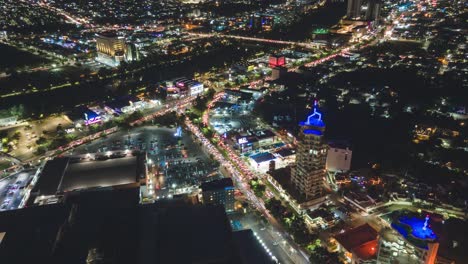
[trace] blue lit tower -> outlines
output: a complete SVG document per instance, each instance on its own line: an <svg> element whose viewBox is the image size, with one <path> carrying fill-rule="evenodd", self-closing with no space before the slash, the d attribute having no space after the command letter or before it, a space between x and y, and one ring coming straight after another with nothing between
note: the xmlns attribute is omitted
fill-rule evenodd
<svg viewBox="0 0 468 264"><path fill-rule="evenodd" d="M304 122L300 122L300 132L298 136L298 145L296 155L296 161L294 169L292 171L292 183L296 190L309 201L322 198L325 173L325 168L327 151L327 147L324 141L323 136L325 129L325 124L322 120L322 115L319 111L317 105L315 101L313 111Z"/></svg>

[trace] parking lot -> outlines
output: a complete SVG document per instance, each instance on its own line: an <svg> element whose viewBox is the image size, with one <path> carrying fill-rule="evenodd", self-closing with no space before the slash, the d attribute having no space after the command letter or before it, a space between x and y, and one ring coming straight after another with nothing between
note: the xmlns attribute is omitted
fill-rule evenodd
<svg viewBox="0 0 468 264"><path fill-rule="evenodd" d="M157 196L163 196L173 193L188 192L193 187L198 187L200 183L215 177L219 176L218 169L215 163L206 156L199 145L193 141L187 131L181 130L181 137L176 136L177 128L175 127L170 128L166 127L146 126L124 131L120 131L105 138L102 138L87 144L81 146L68 153L75 155L87 155L88 153L96 159L106 159L118 155L136 151L146 151L147 155L150 174L156 175L154 179L151 183L154 187Z"/></svg>
<svg viewBox="0 0 468 264"><path fill-rule="evenodd" d="M258 125L257 119L252 116L252 113L254 105L254 100L246 102L244 101L241 102L236 98L232 96L226 95L219 100L211 110L209 118L210 124L217 132L219 134L223 134L227 132L234 131L244 131L248 129L252 129L257 127Z"/></svg>
<svg viewBox="0 0 468 264"><path fill-rule="evenodd" d="M26 186L27 186L34 175L35 170L29 170L27 171L23 171L2 179L0 182L0 211L10 210L18 208L24 195L24 190Z"/></svg>

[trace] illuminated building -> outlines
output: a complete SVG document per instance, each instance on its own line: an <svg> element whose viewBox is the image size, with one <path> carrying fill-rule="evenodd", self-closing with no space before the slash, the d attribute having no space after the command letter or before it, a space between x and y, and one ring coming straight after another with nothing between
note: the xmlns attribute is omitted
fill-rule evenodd
<svg viewBox="0 0 468 264"><path fill-rule="evenodd" d="M368 0L366 13L365 16L366 20L375 21L373 20L378 20L380 16L380 11L381 5L380 0Z"/></svg>
<svg viewBox="0 0 468 264"><path fill-rule="evenodd" d="M0 31L0 40L6 40L8 39L8 35L7 31Z"/></svg>
<svg viewBox="0 0 468 264"><path fill-rule="evenodd" d="M269 59L269 65L271 68L284 66L286 64L286 60L284 56L276 55L271 55Z"/></svg>
<svg viewBox="0 0 468 264"><path fill-rule="evenodd" d="M274 20L275 20L274 16L268 16L266 15L261 17L261 24L262 30L267 31L269 31L273 29L274 25Z"/></svg>
<svg viewBox="0 0 468 264"><path fill-rule="evenodd" d="M377 259L377 263L386 264L396 263L405 264L432 264L436 263L437 256L439 245L437 236L435 235L430 226L430 217L428 214L424 219L413 216L402 216L390 226L394 229L387 229L382 231L379 241L379 250Z"/></svg>
<svg viewBox="0 0 468 264"><path fill-rule="evenodd" d="M131 43L127 43L126 47L125 60L130 62L131 61L136 61L140 60L140 54L138 50L138 49L135 44Z"/></svg>
<svg viewBox="0 0 468 264"><path fill-rule="evenodd" d="M362 225L346 231L335 236L334 240L337 242L338 251L343 253L349 263L354 264L366 264L375 263L377 255L378 249L378 232L368 224L364 224Z"/></svg>
<svg viewBox="0 0 468 264"><path fill-rule="evenodd" d="M349 171L351 166L352 150L347 146L334 143L329 145L329 149L327 155L326 163L326 167L327 171L334 172L344 172Z"/></svg>
<svg viewBox="0 0 468 264"><path fill-rule="evenodd" d="M336 176L339 173L346 172L350 170L351 166L352 150L347 145L335 143L331 143L328 150L327 154L326 163L326 169L327 173L326 175L327 183L332 189L337 189Z"/></svg>
<svg viewBox="0 0 468 264"><path fill-rule="evenodd" d="M103 33L96 36L96 48L98 55L97 60L102 63L114 67L118 66L123 59L124 59L126 48L125 42L123 37L119 37L114 33L107 32L109 33Z"/></svg>
<svg viewBox="0 0 468 264"><path fill-rule="evenodd" d="M102 121L101 116L95 112L89 109L86 110L88 111L85 111L83 115L84 115L84 120L86 126L90 125L103 122Z"/></svg>
<svg viewBox="0 0 468 264"><path fill-rule="evenodd" d="M360 17L362 0L348 0L347 13L347 15L346 15L348 19L357 19Z"/></svg>
<svg viewBox="0 0 468 264"><path fill-rule="evenodd" d="M202 200L203 204L223 205L228 213L229 212L234 211L235 198L234 195L234 186L231 178L224 178L221 179L203 183L201 186L202 192Z"/></svg>
<svg viewBox="0 0 468 264"><path fill-rule="evenodd" d="M323 139L325 128L325 124L322 120L322 114L318 111L316 101L315 103L313 113L309 115L306 121L300 123L301 126L298 138L298 143L295 166L292 172L292 183L295 189L308 201L313 201L323 199L323 189L325 173L325 168L327 149Z"/></svg>

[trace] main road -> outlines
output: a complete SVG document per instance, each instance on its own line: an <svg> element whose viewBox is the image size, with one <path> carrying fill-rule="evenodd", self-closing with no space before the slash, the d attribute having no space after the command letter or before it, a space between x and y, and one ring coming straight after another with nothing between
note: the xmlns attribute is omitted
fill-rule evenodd
<svg viewBox="0 0 468 264"><path fill-rule="evenodd" d="M307 254L295 243L290 235L286 232L282 226L266 209L263 201L255 195L246 182L254 176L251 172L232 150L226 148L226 146L220 142L220 147L227 151L227 158L206 138L197 126L196 126L187 118L184 123L187 127L203 145L210 155L211 154L229 174L234 181L237 187L246 197L251 203L253 207L257 210L268 220L272 227L274 232L282 239L287 242L279 246L286 247L285 251L288 255L290 259L285 261L298 264L302 264L309 263ZM276 256L272 256L271 251L267 251L275 261L277 260Z"/></svg>
<svg viewBox="0 0 468 264"><path fill-rule="evenodd" d="M271 44L286 45L296 46L311 49L319 49L324 47L324 46L316 43L308 42L301 42L287 41L270 39L244 36L234 35L215 33L198 33L188 32L188 36L189 35L202 38L203 37L209 38L212 37L229 38L233 39L251 41L255 42L259 42Z"/></svg>

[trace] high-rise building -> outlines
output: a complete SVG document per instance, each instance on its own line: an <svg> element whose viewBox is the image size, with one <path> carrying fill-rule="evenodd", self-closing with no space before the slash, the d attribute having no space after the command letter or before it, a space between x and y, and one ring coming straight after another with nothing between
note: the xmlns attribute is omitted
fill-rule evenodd
<svg viewBox="0 0 468 264"><path fill-rule="evenodd" d="M202 193L202 198L203 204L223 205L228 213L234 210L235 199L234 192L234 186L231 178L223 178L223 179L206 182L201 185Z"/></svg>
<svg viewBox="0 0 468 264"><path fill-rule="evenodd" d="M361 10L362 0L348 0L347 11L347 15L346 15L348 19L358 19L361 15Z"/></svg>
<svg viewBox="0 0 468 264"><path fill-rule="evenodd" d="M294 187L301 195L305 196L306 200L311 201L323 197L323 189L325 173L325 167L327 151L327 147L324 143L323 137L325 129L325 124L322 120L322 116L317 107L316 101L314 105L313 113L309 115L306 121L300 123L301 126L298 138L298 143L295 166L292 172L292 183Z"/></svg>
<svg viewBox="0 0 468 264"><path fill-rule="evenodd" d="M98 52L101 53L105 54L112 57L113 56L119 55L120 53L124 53L125 46L125 42L123 38L122 37L118 37L116 34L112 33L102 33L96 37L96 47Z"/></svg>
<svg viewBox="0 0 468 264"><path fill-rule="evenodd" d="M347 145L338 143L329 143L329 149L327 155L326 163L326 167L327 171L332 172L346 172L350 170L351 166L352 150Z"/></svg>
<svg viewBox="0 0 468 264"><path fill-rule="evenodd" d="M130 62L131 61L138 61L140 58L140 54L138 50L138 49L135 44L131 43L127 43L126 47L126 51L125 56L126 61Z"/></svg>
<svg viewBox="0 0 468 264"><path fill-rule="evenodd" d="M102 63L106 64L110 66L118 66L124 58L126 49L125 41L123 37L119 37L114 33L110 32L106 32L100 34L96 36L96 48L98 55L97 60Z"/></svg>
<svg viewBox="0 0 468 264"><path fill-rule="evenodd" d="M380 0L368 0L366 13L365 16L366 20L375 21L373 20L378 20L380 16L380 12L381 4Z"/></svg>

